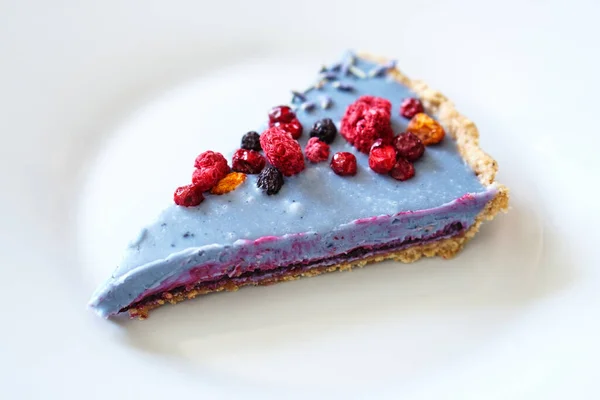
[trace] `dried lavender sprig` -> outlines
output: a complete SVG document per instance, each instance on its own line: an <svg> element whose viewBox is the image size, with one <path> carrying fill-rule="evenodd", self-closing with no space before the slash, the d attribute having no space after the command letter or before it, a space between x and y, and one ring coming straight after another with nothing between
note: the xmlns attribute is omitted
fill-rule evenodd
<svg viewBox="0 0 600 400"><path fill-rule="evenodd" d="M316 107L316 105L314 102L310 101L305 101L307 102L302 103L300 107L303 111L309 112L313 111Z"/></svg>
<svg viewBox="0 0 600 400"><path fill-rule="evenodd" d="M339 72L341 70L342 64L339 62L330 66L329 69L330 72Z"/></svg>
<svg viewBox="0 0 600 400"><path fill-rule="evenodd" d="M357 78L362 79L366 78L367 76L364 71L363 71L359 68L353 65L352 64L349 68L350 73L351 73L357 77Z"/></svg>
<svg viewBox="0 0 600 400"><path fill-rule="evenodd" d="M348 53L342 63L341 68L341 72L343 76L347 75L349 71L349 69L355 62L355 58L354 54L350 53Z"/></svg>
<svg viewBox="0 0 600 400"><path fill-rule="evenodd" d="M305 95L297 91L291 91L292 95L293 95L292 102L293 104L296 100L300 100L301 102L305 102L307 99Z"/></svg>
<svg viewBox="0 0 600 400"><path fill-rule="evenodd" d="M322 74L319 76L323 79L328 80L330 81L335 80L339 77L338 76L336 73L327 71L327 72L320 73Z"/></svg>
<svg viewBox="0 0 600 400"><path fill-rule="evenodd" d="M371 77L381 76L386 73L391 69L395 68L397 63L396 60L390 60L390 61L383 65L379 65L373 68L369 71L368 76Z"/></svg>
<svg viewBox="0 0 600 400"><path fill-rule="evenodd" d="M323 79L321 80L315 84L314 84L313 88L317 89L318 90L322 89L325 85L327 80Z"/></svg>
<svg viewBox="0 0 600 400"><path fill-rule="evenodd" d="M346 82L336 81L332 83L332 85L333 87L341 91L350 91L354 90L354 87L350 84Z"/></svg>
<svg viewBox="0 0 600 400"><path fill-rule="evenodd" d="M373 68L368 72L368 76L372 78L373 77L377 77L381 76L385 73L387 72L387 68L384 66L380 65Z"/></svg>
<svg viewBox="0 0 600 400"><path fill-rule="evenodd" d="M388 70L390 69L394 69L395 68L397 64L397 60L389 60L385 65Z"/></svg>
<svg viewBox="0 0 600 400"><path fill-rule="evenodd" d="M327 109L331 106L332 102L332 99L328 96L324 95L319 97L321 106L323 109Z"/></svg>

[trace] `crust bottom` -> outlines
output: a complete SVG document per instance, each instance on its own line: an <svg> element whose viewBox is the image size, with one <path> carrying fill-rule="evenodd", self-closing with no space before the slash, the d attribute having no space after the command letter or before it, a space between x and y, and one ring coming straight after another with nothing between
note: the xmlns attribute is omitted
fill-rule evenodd
<svg viewBox="0 0 600 400"><path fill-rule="evenodd" d="M290 281L305 277L311 277L334 271L348 271L354 268L363 267L370 264L387 260L393 260L405 263L411 263L418 260L422 257L430 257L439 256L445 259L452 258L464 247L465 243L477 233L482 222L491 219L501 211L506 211L508 204L508 192L501 186L496 196L487 203L485 208L478 216L475 222L467 231L456 236L420 245L416 245L400 250L374 256L367 256L361 259L347 263L342 263L330 266L316 267L308 271L299 272L292 270L287 274L274 277L270 277L257 281L248 281L239 285L232 282L225 282L216 288L208 289L192 289L174 292L163 292L162 298L138 305L127 310L131 318L146 319L150 311L167 303L174 304L206 294L214 292L229 291L235 291L244 286L264 286L286 281Z"/></svg>

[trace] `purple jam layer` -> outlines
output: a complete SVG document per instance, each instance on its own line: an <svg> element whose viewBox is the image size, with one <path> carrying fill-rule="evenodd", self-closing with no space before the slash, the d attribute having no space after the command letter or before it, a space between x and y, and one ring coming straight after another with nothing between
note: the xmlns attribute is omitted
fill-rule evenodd
<svg viewBox="0 0 600 400"><path fill-rule="evenodd" d="M339 264L352 263L366 258L403 250L412 246L422 245L463 234L466 229L461 222L454 222L447 225L442 229L430 235L419 239L410 237L404 240L375 246L366 246L358 247L346 253L337 256L320 259L310 260L306 262L282 266L266 271L258 269L246 272L236 277L230 277L225 274L213 280L178 286L169 290L170 294L185 293L194 290L212 292L228 285L236 286L257 285L266 282L276 282L287 276L297 276L310 271ZM152 303L163 298L163 291L145 297L118 311L123 313L129 309Z"/></svg>

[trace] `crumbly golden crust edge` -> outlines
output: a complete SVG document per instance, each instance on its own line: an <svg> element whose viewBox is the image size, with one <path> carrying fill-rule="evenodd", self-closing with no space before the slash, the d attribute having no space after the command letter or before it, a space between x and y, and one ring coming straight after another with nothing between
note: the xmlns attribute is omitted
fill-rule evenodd
<svg viewBox="0 0 600 400"><path fill-rule="evenodd" d="M494 181L498 168L497 162L479 147L479 133L475 124L457 111L453 103L440 92L433 89L420 80L412 80L395 67L390 72L395 79L408 87L419 96L428 114L435 116L444 127L447 133L456 141L459 152L464 160L474 170L483 186L497 189L496 195L486 205L484 209L477 217L474 224L463 234L422 245L418 245L381 255L368 257L353 262L324 267L318 267L312 270L300 273L292 273L276 278L270 278L257 282L250 282L239 286L228 283L214 289L201 291L194 289L176 293L165 292L162 299L130 308L128 312L132 318L146 319L151 310L167 303L173 304L212 292L235 291L243 286L250 285L254 286L274 284L280 282L315 276L329 272L344 271L389 259L405 263L411 263L423 257L440 256L447 259L457 254L478 231L483 220L492 220L497 214L508 210L509 192L505 186ZM388 59L371 55L367 53L358 53L361 58L382 64L387 63Z"/></svg>

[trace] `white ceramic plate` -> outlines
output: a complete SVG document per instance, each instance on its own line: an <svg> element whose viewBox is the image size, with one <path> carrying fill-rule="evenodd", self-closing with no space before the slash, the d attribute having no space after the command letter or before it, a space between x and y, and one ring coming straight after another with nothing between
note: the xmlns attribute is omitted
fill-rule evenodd
<svg viewBox="0 0 600 400"><path fill-rule="evenodd" d="M211 9L189 4L187 9L149 5L147 10L110 3L72 8L69 16L39 4L42 21L18 6L11 7L3 25L15 40L2 43L11 56L0 71L5 95L0 104L6 112L0 146L2 275L4 293L0 385L7 398L120 398L239 397L487 398L598 398L600 391L596 383L599 350L600 260L592 248L598 234L589 226L599 222L592 183L600 172L593 161L597 142L582 105L563 98L592 102L593 85L586 90L560 79L566 63L545 63L550 54L572 55L571 39L584 48L586 37L574 22L562 48L546 19L540 18L531 32L525 20L498 9L494 18L471 3L447 9L442 4L427 9L408 3L394 6L393 12L414 15L393 29L381 30L380 25L396 21L378 11L375 3L362 12L321 3L319 11L340 21L360 21L369 38L342 23L328 28L317 22L300 38L301 27L282 21L286 8L263 0L249 19L215 4ZM95 286L110 274L127 240L169 200L173 187L188 179L190 159L203 149L224 150L238 142L241 134L262 121L266 108L288 97L288 90L308 84L321 62L333 59L349 43L367 49L375 36L383 37L370 48L399 58L407 73L422 77L448 94L480 126L483 147L500 160L499 180L512 188L512 211L487 224L456 260L432 259L405 266L390 262L355 271L203 298L156 310L147 321L110 322L100 319L84 307ZM393 36L408 37L426 16L434 31L458 42L452 49L441 45L435 61L429 49L439 42L434 33L421 32L421 46L399 42ZM460 21L450 34L437 27L450 15ZM315 19L308 2L296 10L298 20ZM510 20L519 36L505 31L497 13ZM550 4L541 17L558 17L563 12ZM456 53L471 54L475 47L477 68ZM593 70L593 58L580 66L581 75ZM42 27L49 20L56 29L44 36Z"/></svg>

